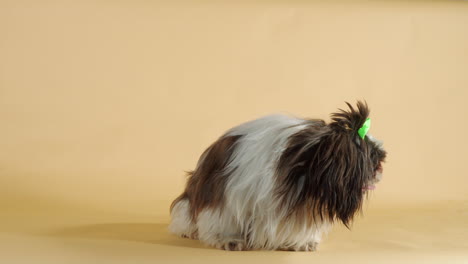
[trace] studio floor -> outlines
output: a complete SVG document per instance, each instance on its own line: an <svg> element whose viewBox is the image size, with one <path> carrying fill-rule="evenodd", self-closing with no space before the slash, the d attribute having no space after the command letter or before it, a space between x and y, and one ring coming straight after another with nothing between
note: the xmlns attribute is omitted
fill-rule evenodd
<svg viewBox="0 0 468 264"><path fill-rule="evenodd" d="M1 263L261 263L358 263L468 263L468 201L420 206L379 206L368 203L362 216L358 216L350 231L340 225L336 226L320 246L317 252L278 252L261 251L227 252L205 246L197 241L179 238L168 233L167 202L161 202L154 211L147 214L105 212L83 208L75 209L61 205L52 207L40 203L31 208L18 208L9 210L6 215L0 216L4 222L0 235Z"/></svg>

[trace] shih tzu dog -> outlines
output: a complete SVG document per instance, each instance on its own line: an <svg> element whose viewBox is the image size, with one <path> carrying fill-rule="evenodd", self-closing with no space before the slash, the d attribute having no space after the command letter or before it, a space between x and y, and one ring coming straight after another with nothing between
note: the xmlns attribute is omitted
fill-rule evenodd
<svg viewBox="0 0 468 264"><path fill-rule="evenodd" d="M357 109L348 103L349 111L341 110L332 114L330 123L317 119L302 119L279 115L272 115L242 124L229 130L215 142L202 154L194 171L190 172L185 190L171 205L171 222L169 228L171 232L180 236L200 240L208 245L227 250L252 250L256 249L277 250L315 251L324 233L328 231L334 222L341 222L348 227L356 213L360 211L366 192L373 189L375 184L381 179L382 167L386 154L381 142L366 133L370 126L369 109L366 103L357 102Z"/></svg>

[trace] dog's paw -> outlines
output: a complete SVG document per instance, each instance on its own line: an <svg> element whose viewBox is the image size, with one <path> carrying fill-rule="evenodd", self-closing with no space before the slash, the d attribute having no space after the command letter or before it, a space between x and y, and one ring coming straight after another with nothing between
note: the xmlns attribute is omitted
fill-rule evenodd
<svg viewBox="0 0 468 264"><path fill-rule="evenodd" d="M318 244L320 243L314 242L309 242L306 247L306 250L303 251L316 251L318 247Z"/></svg>
<svg viewBox="0 0 468 264"><path fill-rule="evenodd" d="M225 240L219 241L215 246L220 249L226 250L227 251L242 251L247 250L246 244L244 240L240 239L227 239Z"/></svg>
<svg viewBox="0 0 468 264"><path fill-rule="evenodd" d="M306 244L301 246L289 247L282 250L291 251L298 251L309 252L316 251L318 246L318 243L316 242L309 242Z"/></svg>
<svg viewBox="0 0 468 264"><path fill-rule="evenodd" d="M185 234L179 235L183 238L187 238L197 240L198 238L198 232L196 231L190 234Z"/></svg>

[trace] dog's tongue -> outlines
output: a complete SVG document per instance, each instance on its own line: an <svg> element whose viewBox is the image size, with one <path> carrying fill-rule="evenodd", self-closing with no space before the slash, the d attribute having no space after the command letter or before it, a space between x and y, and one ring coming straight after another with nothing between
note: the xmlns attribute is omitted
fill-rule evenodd
<svg viewBox="0 0 468 264"><path fill-rule="evenodd" d="M376 188L375 185L368 185L364 187L363 190L374 190Z"/></svg>

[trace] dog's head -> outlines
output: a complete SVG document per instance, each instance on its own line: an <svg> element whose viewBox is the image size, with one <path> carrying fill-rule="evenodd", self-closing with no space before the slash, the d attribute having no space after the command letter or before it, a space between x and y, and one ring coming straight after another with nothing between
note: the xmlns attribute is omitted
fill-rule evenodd
<svg viewBox="0 0 468 264"><path fill-rule="evenodd" d="M386 151L384 150L382 142L378 140L366 132L370 127L369 109L366 103L358 102L356 109L348 103L349 110L347 111L340 109L340 111L332 114L332 121L329 125L332 137L338 140L341 145L337 148L344 147L351 153L356 154L346 157L335 157L342 162L340 166L349 168L358 167L355 174L351 174L351 179L359 180L360 184L363 183L362 190L365 191L375 189L375 184L381 180L383 169L382 164L385 160L386 156ZM347 155L347 152L340 151L341 154Z"/></svg>
<svg viewBox="0 0 468 264"><path fill-rule="evenodd" d="M383 148L381 142L366 133L370 126L369 109L366 103L358 102L356 108L347 103L349 110L341 110L332 114L332 122L328 124L322 121L311 121L307 128L290 137L288 145L279 161L278 172L280 183L280 194L285 197L283 205L288 207L290 213L307 210L314 219L318 216L322 220L326 218L331 221L340 220L348 227L354 216L360 209L366 192L373 189L382 176L382 165L386 156L386 152Z"/></svg>

